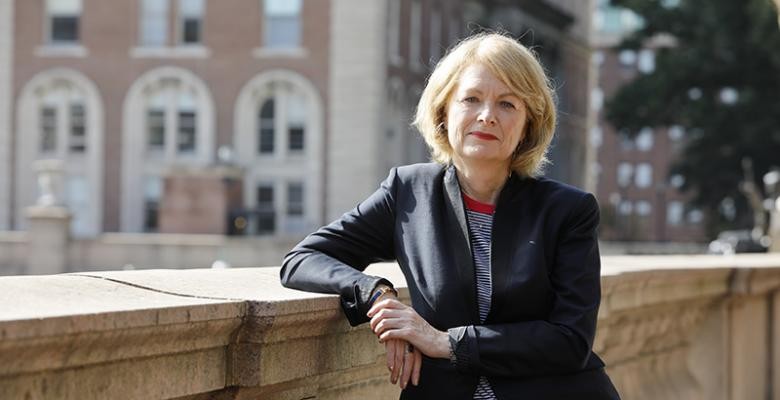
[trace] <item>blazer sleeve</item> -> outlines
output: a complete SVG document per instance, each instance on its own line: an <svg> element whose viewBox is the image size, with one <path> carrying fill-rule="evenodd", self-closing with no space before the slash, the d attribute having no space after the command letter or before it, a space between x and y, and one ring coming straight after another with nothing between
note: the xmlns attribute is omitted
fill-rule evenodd
<svg viewBox="0 0 780 400"><path fill-rule="evenodd" d="M480 375L514 377L565 373L581 370L587 363L595 336L598 309L600 302L600 261L596 231L599 219L598 205L593 195L588 193L582 196L563 223L549 277L554 291L553 303L548 319L488 325L455 327L448 331L455 356L454 362L457 369L461 372Z"/></svg>
<svg viewBox="0 0 780 400"><path fill-rule="evenodd" d="M397 169L393 168L388 177L373 194L339 219L311 234L298 244L285 256L280 272L281 283L284 287L314 292L340 294L341 305L349 322L353 326L369 321L366 315L371 294L377 285L381 283L392 287L392 283L383 278L368 275L363 272L368 265L375 262L394 259L394 192Z"/></svg>

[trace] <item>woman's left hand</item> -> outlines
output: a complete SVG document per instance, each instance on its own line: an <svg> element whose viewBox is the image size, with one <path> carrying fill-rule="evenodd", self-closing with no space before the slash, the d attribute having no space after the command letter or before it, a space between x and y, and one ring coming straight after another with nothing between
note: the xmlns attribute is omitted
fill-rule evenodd
<svg viewBox="0 0 780 400"><path fill-rule="evenodd" d="M450 346L447 332L443 332L434 328L412 308L393 298L388 298L373 305L367 314L371 318L370 325L372 330L382 342L392 339L401 339L406 341L428 357L435 358L449 358L449 352Z"/></svg>

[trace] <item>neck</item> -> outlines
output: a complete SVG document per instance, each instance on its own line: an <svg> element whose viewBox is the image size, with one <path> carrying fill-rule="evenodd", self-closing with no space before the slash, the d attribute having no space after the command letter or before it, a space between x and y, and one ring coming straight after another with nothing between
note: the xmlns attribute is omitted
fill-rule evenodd
<svg viewBox="0 0 780 400"><path fill-rule="evenodd" d="M509 167L505 164L482 164L466 163L461 160L452 159L455 165L458 179L461 188L468 196L480 202L495 205L501 190L510 175Z"/></svg>

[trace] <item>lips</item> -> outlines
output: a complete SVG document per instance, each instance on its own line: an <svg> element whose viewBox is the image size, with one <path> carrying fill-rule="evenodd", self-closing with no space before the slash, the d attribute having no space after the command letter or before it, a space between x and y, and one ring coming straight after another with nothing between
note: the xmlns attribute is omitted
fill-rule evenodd
<svg viewBox="0 0 780 400"><path fill-rule="evenodd" d="M483 132L477 131L471 133L471 135L483 140L497 140L499 139L495 136L491 134Z"/></svg>

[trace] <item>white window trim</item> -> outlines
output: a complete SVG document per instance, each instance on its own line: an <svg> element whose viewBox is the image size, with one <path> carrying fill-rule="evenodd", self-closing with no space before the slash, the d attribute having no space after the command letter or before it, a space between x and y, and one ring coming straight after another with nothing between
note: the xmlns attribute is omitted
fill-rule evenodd
<svg viewBox="0 0 780 400"><path fill-rule="evenodd" d="M89 52L87 48L80 44L75 43L73 44L49 44L36 47L34 51L35 56L45 58L85 58L89 56Z"/></svg>
<svg viewBox="0 0 780 400"><path fill-rule="evenodd" d="M302 47L280 48L258 47L253 49L251 54L253 58L259 59L282 58L301 59L309 57L309 51L305 48Z"/></svg>
<svg viewBox="0 0 780 400"><path fill-rule="evenodd" d="M179 46L142 46L129 49L129 57L136 59L205 59L211 57L212 53L210 49L201 45L183 45Z"/></svg>

